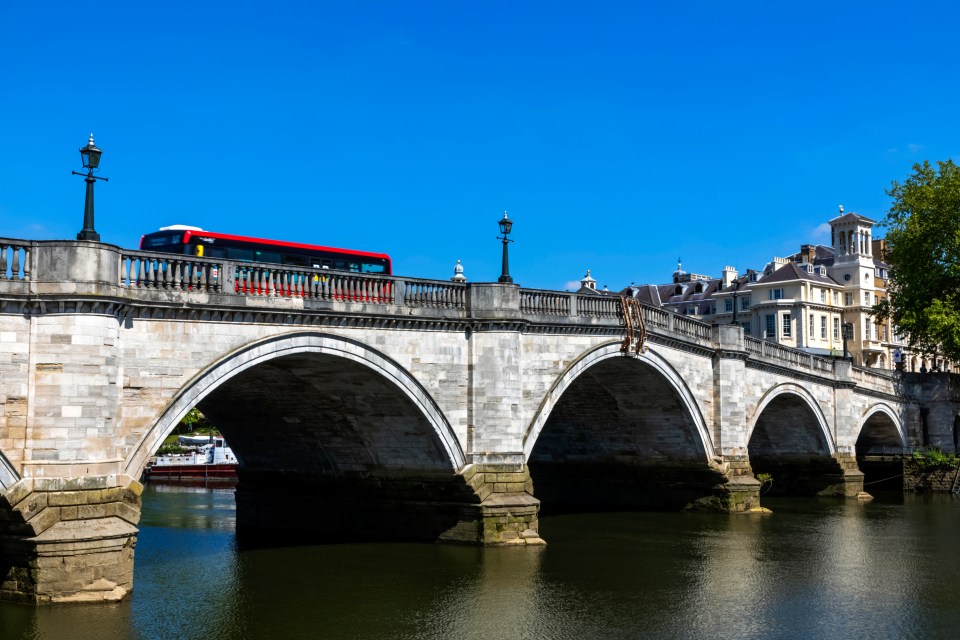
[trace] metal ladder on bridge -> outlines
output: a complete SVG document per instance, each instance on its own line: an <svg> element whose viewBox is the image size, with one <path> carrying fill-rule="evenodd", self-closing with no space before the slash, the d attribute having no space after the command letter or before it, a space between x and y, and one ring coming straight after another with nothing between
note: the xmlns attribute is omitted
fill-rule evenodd
<svg viewBox="0 0 960 640"><path fill-rule="evenodd" d="M958 463L958 466L951 492L954 494L960 493L960 463Z"/></svg>

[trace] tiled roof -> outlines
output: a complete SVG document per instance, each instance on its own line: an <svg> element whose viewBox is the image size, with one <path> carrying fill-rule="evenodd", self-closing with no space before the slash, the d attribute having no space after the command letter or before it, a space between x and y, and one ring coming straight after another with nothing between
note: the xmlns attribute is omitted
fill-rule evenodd
<svg viewBox="0 0 960 640"><path fill-rule="evenodd" d="M837 282L830 277L825 275L820 275L815 268L814 273L809 273L794 262L789 262L772 273L762 278L758 283L759 285L800 280L812 281L826 285L841 286Z"/></svg>
<svg viewBox="0 0 960 640"><path fill-rule="evenodd" d="M831 224L839 222L850 222L863 221L867 222L871 224L876 224L876 221L861 215L851 212L852 213L847 213L831 220L828 222Z"/></svg>

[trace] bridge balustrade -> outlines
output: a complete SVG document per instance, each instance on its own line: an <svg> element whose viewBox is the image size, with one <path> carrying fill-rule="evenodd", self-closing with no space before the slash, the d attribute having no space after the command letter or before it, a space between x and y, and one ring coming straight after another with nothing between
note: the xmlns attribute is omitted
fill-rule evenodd
<svg viewBox="0 0 960 640"><path fill-rule="evenodd" d="M119 257L116 271L110 278L123 289L134 290L178 291L192 293L238 295L250 298L296 298L321 301L400 306L427 309L468 311L468 283L298 268L283 265L244 262L123 249L101 245ZM619 297L533 289L519 289L519 310L524 315L554 317L576 323L578 319L600 319L602 324L620 324L623 314ZM40 259L49 244L52 251L63 251L64 245L74 245L63 241L31 241L0 238L0 280L7 292L18 292L32 279L48 280L51 274L36 274L36 265L45 265L57 272L58 253L52 253ZM751 356L778 361L782 364L826 374L834 373L834 360L745 335L744 347ZM678 315L657 307L641 305L647 329L680 335L703 344L713 340L713 327L706 323ZM883 385L894 372L855 368L853 374L857 380ZM75 245L90 250L89 242Z"/></svg>
<svg viewBox="0 0 960 640"><path fill-rule="evenodd" d="M121 251L119 270L120 274L119 285L125 288L137 288L161 290L189 290L207 292L217 292L221 291L220 276L223 272L223 263L197 258L158 253Z"/></svg>
<svg viewBox="0 0 960 640"><path fill-rule="evenodd" d="M766 358L772 358L791 365L812 370L816 372L832 374L834 370L834 358L817 356L801 350L787 347L768 341L748 336L744 336L746 351L751 354Z"/></svg>
<svg viewBox="0 0 960 640"><path fill-rule="evenodd" d="M672 327L672 320L676 320L676 315L666 310L651 306L643 305L644 319L648 328L656 328L669 331Z"/></svg>
<svg viewBox="0 0 960 640"><path fill-rule="evenodd" d="M563 316L576 315L578 297L576 294L546 290L520 289L520 308L523 313L542 315L554 315Z"/></svg>
<svg viewBox="0 0 960 640"><path fill-rule="evenodd" d="M466 284L443 281L412 279L396 280L398 290L402 291L402 299L398 302L410 307L466 309Z"/></svg>
<svg viewBox="0 0 960 640"><path fill-rule="evenodd" d="M712 339L712 326L706 323L677 315L674 319L673 327L675 331L692 338L702 341L708 341Z"/></svg>
<svg viewBox="0 0 960 640"><path fill-rule="evenodd" d="M0 280L30 281L30 254L33 243L26 241L15 240L0 238Z"/></svg>

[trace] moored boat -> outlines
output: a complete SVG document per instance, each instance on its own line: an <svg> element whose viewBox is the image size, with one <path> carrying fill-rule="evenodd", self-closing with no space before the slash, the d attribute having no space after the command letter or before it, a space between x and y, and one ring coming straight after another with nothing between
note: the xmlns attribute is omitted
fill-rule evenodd
<svg viewBox="0 0 960 640"><path fill-rule="evenodd" d="M180 436L179 441L181 445L196 446L196 450L188 453L159 455L151 458L144 472L145 479L206 478L236 479L237 461L231 449L226 443L222 436L210 436Z"/></svg>

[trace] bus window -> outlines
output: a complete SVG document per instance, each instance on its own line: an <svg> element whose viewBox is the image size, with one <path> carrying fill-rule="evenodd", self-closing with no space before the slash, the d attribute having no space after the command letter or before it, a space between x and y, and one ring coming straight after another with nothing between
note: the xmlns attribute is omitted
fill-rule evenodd
<svg viewBox="0 0 960 640"><path fill-rule="evenodd" d="M363 263L362 267L364 273L384 273L385 270L384 265L380 264Z"/></svg>
<svg viewBox="0 0 960 640"><path fill-rule="evenodd" d="M249 261L254 261L254 250L230 247L227 247L226 251L227 255L227 258L236 260Z"/></svg>
<svg viewBox="0 0 960 640"><path fill-rule="evenodd" d="M281 261L280 254L278 253L257 251L255 253L256 257L255 260L259 262L280 263Z"/></svg>
<svg viewBox="0 0 960 640"><path fill-rule="evenodd" d="M307 260L304 256L285 254L282 257L281 263L286 265L301 266L307 266Z"/></svg>
<svg viewBox="0 0 960 640"><path fill-rule="evenodd" d="M224 248L220 247L212 246L206 247L206 248L204 253L205 257L214 258L222 258L226 257Z"/></svg>
<svg viewBox="0 0 960 640"><path fill-rule="evenodd" d="M161 235L146 236L143 243L145 249L173 245L179 245L181 241L181 234L165 234Z"/></svg>

